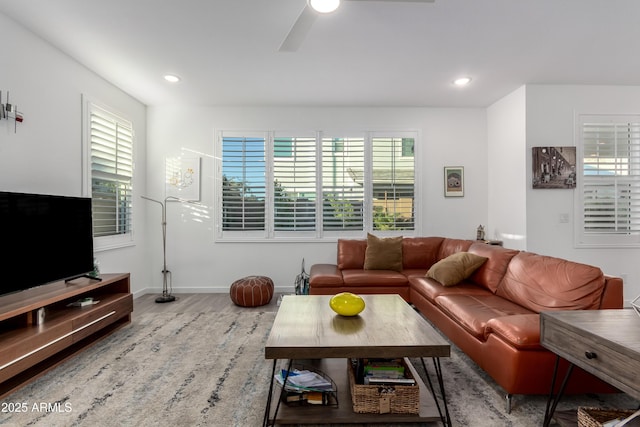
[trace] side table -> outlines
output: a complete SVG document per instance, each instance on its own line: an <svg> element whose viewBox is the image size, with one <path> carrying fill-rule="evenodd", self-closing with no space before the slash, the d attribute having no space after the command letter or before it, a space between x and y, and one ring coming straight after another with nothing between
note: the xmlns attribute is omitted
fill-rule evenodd
<svg viewBox="0 0 640 427"><path fill-rule="evenodd" d="M545 427L549 425L558 403L562 397L566 385L575 366L579 367L640 401L640 318L633 309L612 309L610 310L574 310L542 312L540 317L541 337L541 345L557 354L556 367L551 385L544 423ZM561 357L571 363L557 394L553 396L555 385L558 362Z"/></svg>

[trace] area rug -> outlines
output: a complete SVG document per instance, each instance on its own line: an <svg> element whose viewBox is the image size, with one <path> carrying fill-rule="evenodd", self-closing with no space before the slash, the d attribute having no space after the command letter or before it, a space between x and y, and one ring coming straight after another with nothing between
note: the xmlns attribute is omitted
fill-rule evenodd
<svg viewBox="0 0 640 427"><path fill-rule="evenodd" d="M141 314L134 322L26 387L13 394L2 402L24 405L25 411L0 413L0 425L21 426L254 426L261 425L267 386L268 371L262 348L276 313L248 311L237 313Z"/></svg>
<svg viewBox="0 0 640 427"><path fill-rule="evenodd" d="M275 313L252 309L231 313L225 313L140 314L132 323L0 402L0 426L91 426L261 426L272 362L264 360L264 347ZM453 345L452 356L441 360L453 426L505 427L512 426L541 426L546 396L515 396L512 413L506 415L503 392ZM580 406L615 407L635 407L638 403L622 395L570 396L562 402L560 410ZM418 362L417 368L421 376L426 375Z"/></svg>

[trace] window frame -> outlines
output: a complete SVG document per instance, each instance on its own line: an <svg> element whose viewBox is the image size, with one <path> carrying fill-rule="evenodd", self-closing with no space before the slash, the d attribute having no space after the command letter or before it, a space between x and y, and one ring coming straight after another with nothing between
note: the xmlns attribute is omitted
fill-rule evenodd
<svg viewBox="0 0 640 427"><path fill-rule="evenodd" d="M585 193L585 179L584 175L585 165L585 151L586 147L584 131L587 123L616 124L624 125L640 124L640 115L636 114L585 114L577 113L575 119L575 135L577 151L576 162L577 182L574 201L575 210L574 219L575 228L574 233L574 244L576 248L613 248L640 247L640 231L618 232L588 232L585 228L585 211L587 204ZM640 174L625 177L621 175L605 176L594 179L602 180L604 184L612 185L616 187L622 183L640 180ZM640 151L635 153L634 159L636 163L640 163ZM636 204L640 204L640 193L634 198L630 198L632 203L635 199ZM640 206L634 210L636 214L640 214ZM640 134L636 142L640 145ZM597 184L591 184L592 188L597 188ZM612 159L620 159L617 155ZM613 219L617 221L617 216Z"/></svg>
<svg viewBox="0 0 640 427"><path fill-rule="evenodd" d="M83 94L82 99L82 145L83 157L82 162L83 184L82 192L85 197L92 197L92 164L91 155L92 147L91 139L92 135L91 116L94 110L100 111L107 118L118 122L129 127L131 131L131 155L132 169L130 182L131 200L131 206L128 217L129 229L127 233L104 236L93 236L95 252L131 246L134 246L134 219L135 203L133 195L133 190L135 187L135 158L136 136L133 122L115 109L88 96Z"/></svg>
<svg viewBox="0 0 640 427"><path fill-rule="evenodd" d="M214 131L214 216L215 220L214 241L219 242L291 242L314 241L335 241L339 238L365 238L368 232L383 236L412 236L421 234L421 194L420 190L421 176L418 164L420 145L420 133L416 130L390 131L314 131L305 130L293 132L276 130L262 131L223 130ZM303 138L314 135L317 141L316 160L318 174L321 175L322 167L322 138L360 138L364 139L363 225L361 230L323 230L323 191L321 178L316 178L316 226L314 231L274 231L274 162L283 158L277 156L274 150L274 138L287 136ZM223 138L247 136L265 135L267 190L265 205L265 217L266 225L264 231L247 232L224 230L222 222L223 202L222 186L223 182ZM373 230L373 221L372 142L373 138L414 138L413 165L414 180L413 195L413 229L387 230ZM402 142L399 149L403 151Z"/></svg>

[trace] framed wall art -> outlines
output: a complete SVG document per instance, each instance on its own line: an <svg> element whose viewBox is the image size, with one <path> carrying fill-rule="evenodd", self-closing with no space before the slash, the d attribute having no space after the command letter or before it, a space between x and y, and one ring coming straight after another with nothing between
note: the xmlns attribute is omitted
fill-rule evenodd
<svg viewBox="0 0 640 427"><path fill-rule="evenodd" d="M444 185L445 197L464 197L464 167L458 166L453 167L449 166L444 168Z"/></svg>
<svg viewBox="0 0 640 427"><path fill-rule="evenodd" d="M176 158L166 158L166 180L165 185L166 197L173 197L185 201L200 201L200 157L176 157Z"/></svg>
<svg viewBox="0 0 640 427"><path fill-rule="evenodd" d="M576 188L576 146L548 146L546 147L532 147L532 189L572 189Z"/></svg>

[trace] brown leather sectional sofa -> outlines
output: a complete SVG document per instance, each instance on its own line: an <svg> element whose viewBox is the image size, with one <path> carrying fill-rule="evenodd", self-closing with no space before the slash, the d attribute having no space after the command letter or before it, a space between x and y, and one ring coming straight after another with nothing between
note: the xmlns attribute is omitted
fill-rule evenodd
<svg viewBox="0 0 640 427"><path fill-rule="evenodd" d="M310 269L310 293L326 295L346 291L363 294L384 293L396 293L412 304L444 334L495 380L506 392L507 411L511 411L511 399L513 394L549 394L556 356L540 345L539 312L547 310L587 309L617 309L623 307L623 284L621 278L605 276L599 268L562 259L485 244L484 242L436 237L402 238L402 267L400 271L364 269L367 240L343 239L338 241L337 264L315 264ZM425 274L435 263L459 252L468 252L488 259L466 279L454 286L445 286ZM566 393L610 392L615 390L586 372L575 369ZM564 375L567 364L562 363L560 375Z"/></svg>

